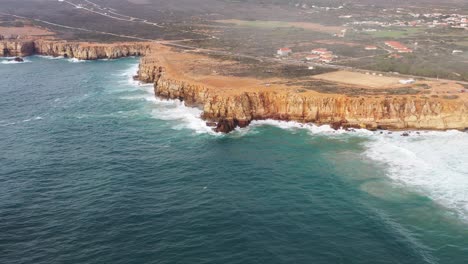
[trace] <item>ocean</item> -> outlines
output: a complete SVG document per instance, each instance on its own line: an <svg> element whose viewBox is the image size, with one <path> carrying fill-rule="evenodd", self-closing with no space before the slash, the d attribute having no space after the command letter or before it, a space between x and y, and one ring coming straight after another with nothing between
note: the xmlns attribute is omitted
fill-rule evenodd
<svg viewBox="0 0 468 264"><path fill-rule="evenodd" d="M90 62L34 56L23 63L8 63L4 58L0 64L0 264L99 263L270 263L419 263L468 264L468 133L455 131L439 132L422 131L403 138L399 132L357 130L353 132L335 131L326 126L304 125L292 122L256 121L251 126L226 135L215 133L205 126L198 109L186 107L180 102L155 98L151 85L143 85L131 80L137 69L138 58Z"/></svg>

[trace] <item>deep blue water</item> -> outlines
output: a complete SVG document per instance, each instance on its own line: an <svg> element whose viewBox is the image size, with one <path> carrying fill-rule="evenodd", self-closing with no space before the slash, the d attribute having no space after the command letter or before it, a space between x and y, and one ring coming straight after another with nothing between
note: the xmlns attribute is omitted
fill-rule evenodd
<svg viewBox="0 0 468 264"><path fill-rule="evenodd" d="M319 263L468 263L468 222L466 216L468 193L466 159L467 133L431 134L413 140L364 132L340 134L314 127L303 129L293 124L279 123L274 126L262 123L226 136L210 134L197 117L199 110L186 108L177 102L156 100L151 93L151 87L135 85L128 80L138 59L73 63L63 59L56 60L33 57L26 64L0 64L0 264L25 263L87 263ZM420 171L422 162L433 165L442 160L423 155L435 148L420 150L420 163L405 163L391 153L430 146L440 146L436 150L459 156L458 163L444 163L427 171Z"/></svg>

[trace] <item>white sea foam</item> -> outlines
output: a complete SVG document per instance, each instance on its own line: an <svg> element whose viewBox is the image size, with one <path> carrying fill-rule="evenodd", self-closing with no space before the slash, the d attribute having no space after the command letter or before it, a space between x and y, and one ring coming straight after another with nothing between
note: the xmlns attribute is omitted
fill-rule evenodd
<svg viewBox="0 0 468 264"><path fill-rule="evenodd" d="M83 60L75 58L71 58L66 61L68 61L72 63L79 63L88 62L87 60Z"/></svg>
<svg viewBox="0 0 468 264"><path fill-rule="evenodd" d="M162 120L173 120L178 121L178 124L173 126L173 128L178 130L183 129L190 129L198 133L207 133L215 135L216 133L210 127L206 126L206 122L201 119L202 110L196 108L188 107L182 102L178 100L166 100L156 99L154 103L156 107L152 111L152 115L156 118Z"/></svg>
<svg viewBox="0 0 468 264"><path fill-rule="evenodd" d="M429 197L438 203L453 210L463 218L468 220L468 133L455 131L448 131L446 132L428 132L417 135L414 131L412 136L408 137L402 137L398 134L374 136L366 145L367 149L364 154L369 158L388 165L388 175L395 183L410 187Z"/></svg>
<svg viewBox="0 0 468 264"><path fill-rule="evenodd" d="M436 202L454 211L463 218L468 220L468 133L455 131L441 132L411 132L409 137L403 137L401 132L374 132L363 129L357 129L350 131L333 129L327 125L320 126L295 122L267 120L253 121L249 127L235 130L234 134L240 136L257 132L257 128L263 126L275 126L287 130L305 130L312 135L342 136L347 137L352 135L367 138L365 156L373 160L386 164L388 169L387 173L388 177L398 184L426 195ZM176 100L163 100L155 97L152 86L141 86L131 79L131 83L136 87L145 91L145 94L127 97L126 99L151 101L155 105L152 114L155 118L163 120L176 120L180 122L173 127L177 129L188 128L200 133L218 134L207 127L204 121L200 118L202 111L196 108L186 107L183 102ZM136 73L137 65L122 74L131 78Z"/></svg>
<svg viewBox="0 0 468 264"><path fill-rule="evenodd" d="M264 126L274 126L282 129L294 131L295 130L306 130L310 134L320 134L333 136L336 135L348 135L369 136L375 134L369 130L363 129L358 129L348 130L340 129L336 130L332 128L328 125L317 125L310 123L303 123L292 121L281 121L268 119L266 120L259 120L253 121L250 125L252 128Z"/></svg>
<svg viewBox="0 0 468 264"><path fill-rule="evenodd" d="M197 133L206 133L216 135L221 135L213 131L210 127L206 126L206 122L201 118L202 110L195 108L185 106L185 103L179 100L169 100L157 98L154 93L154 89L152 84L143 84L139 81L135 81L133 77L137 72L138 68L138 64L134 64L128 69L117 74L123 77L122 82L125 82L131 85L132 89L136 89L145 92L141 94L124 96L120 97L121 99L134 100L144 100L153 103L153 109L151 110L151 114L155 119L171 121L170 120L178 121L172 128L177 130L184 129L189 129L194 131Z"/></svg>
<svg viewBox="0 0 468 264"><path fill-rule="evenodd" d="M64 59L64 58L63 56L53 57L55 56L40 55L35 55L38 57L45 59L57 60L58 59Z"/></svg>
<svg viewBox="0 0 468 264"><path fill-rule="evenodd" d="M26 63L30 63L31 61L27 59L22 59L25 61L21 62L19 62L9 59L11 60L1 60L1 64L19 64Z"/></svg>

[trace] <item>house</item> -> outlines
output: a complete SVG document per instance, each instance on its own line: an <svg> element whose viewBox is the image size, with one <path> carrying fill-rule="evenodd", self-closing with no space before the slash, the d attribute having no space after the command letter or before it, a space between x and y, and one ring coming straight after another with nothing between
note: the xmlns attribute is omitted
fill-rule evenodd
<svg viewBox="0 0 468 264"><path fill-rule="evenodd" d="M395 41L388 41L384 44L391 48L395 50L399 53L409 53L413 52L412 50L407 47L403 44L399 42Z"/></svg>
<svg viewBox="0 0 468 264"><path fill-rule="evenodd" d="M377 50L377 47L375 46L367 46L366 45L365 50Z"/></svg>
<svg viewBox="0 0 468 264"><path fill-rule="evenodd" d="M291 52L292 54L292 50L289 48L281 48L277 51L277 55L282 56L288 56Z"/></svg>

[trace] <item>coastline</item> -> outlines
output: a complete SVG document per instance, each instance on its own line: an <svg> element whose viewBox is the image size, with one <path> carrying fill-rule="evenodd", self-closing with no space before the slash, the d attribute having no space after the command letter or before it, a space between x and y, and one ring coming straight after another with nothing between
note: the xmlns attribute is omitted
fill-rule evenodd
<svg viewBox="0 0 468 264"><path fill-rule="evenodd" d="M456 100L422 95L400 95L374 96L368 95L350 96L343 94L326 94L293 85L284 85L281 79L258 79L250 77L223 76L205 72L199 73L197 68L205 68L204 62L209 61L209 67L222 67L226 64L232 63L207 57L203 55L178 52L166 46L148 42L101 44L103 43L91 43L69 42L57 40L25 40L4 44L4 47L14 49L2 56L21 55L27 56L36 55L58 57L81 60L114 59L133 56L141 56L138 73L135 78L144 83L153 83L155 96L165 99L178 99L190 107L196 107L202 110L202 117L214 131L228 133L239 127L246 127L254 120L269 120L293 121L305 124L328 125L335 129L356 129L405 131L406 130L449 130L453 129L463 131L468 128L468 99L466 94L460 94Z"/></svg>
<svg viewBox="0 0 468 264"><path fill-rule="evenodd" d="M253 120L262 120L269 119L310 123L321 125L327 124L336 129L340 128L351 129L356 128L394 130L465 130L468 126L468 112L467 105L468 99L465 94L455 100L431 97L423 95L361 96L349 96L341 94L326 94L308 90L302 90L301 87L278 84L278 80L220 76L215 74L193 74L185 68L195 68L197 61L207 60L205 56L197 55L179 54L164 47L158 47L156 51L141 59L138 76L138 80L149 83L154 83L155 94L159 97L184 101L186 105L203 109L203 119L218 132L229 132L238 127L248 126ZM221 67L224 62L214 60L213 65ZM271 83L268 87L263 83Z"/></svg>

